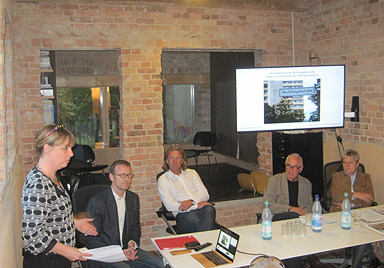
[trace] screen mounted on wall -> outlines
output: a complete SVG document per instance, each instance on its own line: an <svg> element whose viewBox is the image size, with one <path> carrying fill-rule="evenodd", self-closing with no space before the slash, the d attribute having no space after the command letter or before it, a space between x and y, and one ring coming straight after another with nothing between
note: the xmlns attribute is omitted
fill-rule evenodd
<svg viewBox="0 0 384 268"><path fill-rule="evenodd" d="M326 66L272 67L263 68L236 69L236 83L237 127L237 132L254 131L295 130L322 128L338 128L344 126L345 69L345 65L332 65Z"/></svg>

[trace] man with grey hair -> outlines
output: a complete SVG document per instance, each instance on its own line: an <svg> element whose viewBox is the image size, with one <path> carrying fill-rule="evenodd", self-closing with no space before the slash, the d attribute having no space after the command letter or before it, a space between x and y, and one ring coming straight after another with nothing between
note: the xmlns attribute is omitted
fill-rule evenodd
<svg viewBox="0 0 384 268"><path fill-rule="evenodd" d="M270 178L264 194L264 200L269 202L271 211L273 214L273 221L294 218L304 215L311 212L313 203L312 190L312 185L309 180L299 174L303 169L303 159L298 153L293 153L288 155L285 161L285 172L277 174Z"/></svg>
<svg viewBox="0 0 384 268"><path fill-rule="evenodd" d="M200 177L196 171L187 168L186 157L184 150L178 146L172 146L165 152L163 168L165 172L158 178L158 189L160 197L166 209L172 212L176 219L177 226L182 230L188 232L194 232L211 230L216 227L215 223L216 211L212 204L208 202L209 198L209 194Z"/></svg>

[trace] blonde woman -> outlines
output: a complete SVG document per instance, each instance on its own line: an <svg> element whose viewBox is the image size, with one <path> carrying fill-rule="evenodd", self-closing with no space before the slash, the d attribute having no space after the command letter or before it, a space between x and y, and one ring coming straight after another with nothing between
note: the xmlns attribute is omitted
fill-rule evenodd
<svg viewBox="0 0 384 268"><path fill-rule="evenodd" d="M90 254L82 253L75 247L75 228L83 233L90 235L97 235L97 231L92 223L92 219L77 219L73 217L70 197L61 184L57 176L57 171L67 166L70 160L73 155L72 148L75 143L74 135L71 132L60 125L51 124L42 128L37 135L35 139L36 147L39 157L37 165L32 168L27 176L22 192L22 197L21 201L23 214L22 221L23 256L24 256L23 267L37 267L42 268L46 267L65 268L71 268L71 261L81 260L85 261L85 256L90 256Z"/></svg>

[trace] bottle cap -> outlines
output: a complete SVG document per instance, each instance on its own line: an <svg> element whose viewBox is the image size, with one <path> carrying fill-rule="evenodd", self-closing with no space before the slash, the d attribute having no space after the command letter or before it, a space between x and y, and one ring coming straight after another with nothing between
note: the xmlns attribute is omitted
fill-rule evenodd
<svg viewBox="0 0 384 268"><path fill-rule="evenodd" d="M315 196L315 200L319 200L319 195L316 194Z"/></svg>
<svg viewBox="0 0 384 268"><path fill-rule="evenodd" d="M344 196L345 198L348 197L348 193L344 193Z"/></svg>
<svg viewBox="0 0 384 268"><path fill-rule="evenodd" d="M264 206L266 206L270 205L269 204L268 200L267 202L266 200L264 204L266 205Z"/></svg>

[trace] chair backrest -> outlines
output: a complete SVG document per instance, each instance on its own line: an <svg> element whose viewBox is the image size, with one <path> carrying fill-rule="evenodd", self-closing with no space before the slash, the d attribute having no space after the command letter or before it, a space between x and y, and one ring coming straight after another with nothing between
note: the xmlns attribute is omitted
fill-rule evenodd
<svg viewBox="0 0 384 268"><path fill-rule="evenodd" d="M258 256L253 259L249 266L249 268L264 268L268 267L269 268L284 268L285 266L283 262L279 259L277 257L265 255L260 255L262 256Z"/></svg>
<svg viewBox="0 0 384 268"><path fill-rule="evenodd" d="M170 211L169 212L166 208L162 202L162 210L164 213L168 213L167 214L166 216L170 219L168 220L173 220L173 215ZM164 171L161 172L156 175L157 182L159 180L160 176L164 174L166 172Z"/></svg>
<svg viewBox="0 0 384 268"><path fill-rule="evenodd" d="M254 191L251 180L250 174L244 173L238 173L237 176L238 182L241 188L243 188L250 191ZM256 186L255 187L256 189Z"/></svg>
<svg viewBox="0 0 384 268"><path fill-rule="evenodd" d="M81 188L74 192L72 196L72 200L74 213L75 214L82 212L85 212L89 200L98 193L104 190L109 187L111 186L109 185L97 184L96 185L92 185L84 187Z"/></svg>
<svg viewBox="0 0 384 268"><path fill-rule="evenodd" d="M88 145L76 144L73 148L74 157L73 158L83 161L89 164L91 164L95 159L95 155L93 149Z"/></svg>
<svg viewBox="0 0 384 268"><path fill-rule="evenodd" d="M95 155L93 149L88 145L76 144L72 149L74 155L72 159L75 159L88 165L92 165L92 163L95 159Z"/></svg>
<svg viewBox="0 0 384 268"><path fill-rule="evenodd" d="M217 137L215 132L203 131L196 133L193 140L193 144L196 146L200 146L205 147L215 146L217 142Z"/></svg>
<svg viewBox="0 0 384 268"><path fill-rule="evenodd" d="M90 199L98 193L111 186L100 184L95 184L97 185L92 185L81 188L76 191L72 194L72 198L73 210L75 215L86 211L86 208ZM76 247L80 248L85 246L86 240L84 234L76 230Z"/></svg>
<svg viewBox="0 0 384 268"><path fill-rule="evenodd" d="M270 177L266 174L260 171L252 171L250 174L251 180L256 187L258 193L263 194L268 183Z"/></svg>
<svg viewBox="0 0 384 268"><path fill-rule="evenodd" d="M95 160L95 155L93 149L88 145L82 145L84 153L84 159L86 162L91 163Z"/></svg>
<svg viewBox="0 0 384 268"><path fill-rule="evenodd" d="M331 184L332 174L343 170L342 161L334 161L328 163L324 165L323 180L323 188L324 186L323 193L322 204L325 210L329 211L330 205L332 201L331 190ZM360 162L358 169L359 172L365 172L365 166L361 163Z"/></svg>

